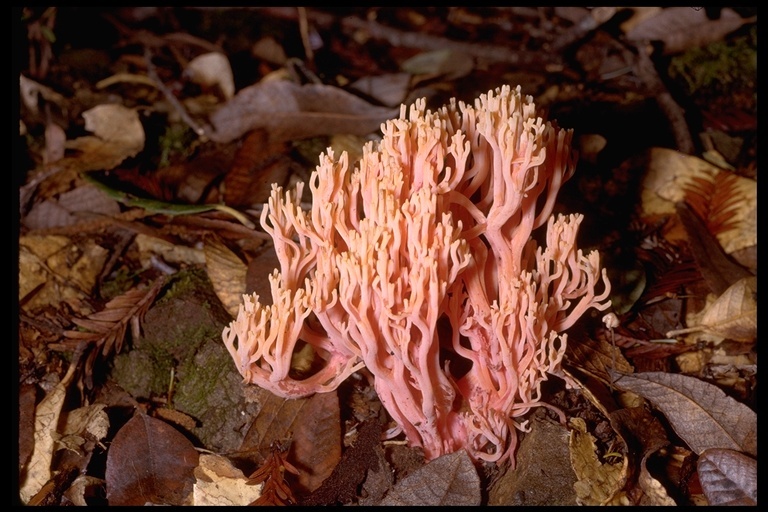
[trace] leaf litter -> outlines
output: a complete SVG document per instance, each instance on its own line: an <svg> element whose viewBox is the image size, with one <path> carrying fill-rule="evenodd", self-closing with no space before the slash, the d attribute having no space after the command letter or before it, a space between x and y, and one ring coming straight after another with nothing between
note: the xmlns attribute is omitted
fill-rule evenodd
<svg viewBox="0 0 768 512"><path fill-rule="evenodd" d="M174 347L150 355L143 343L163 332L170 316L175 327L194 317L189 308L168 308L147 283L162 283L164 274L204 267L212 283L189 292L224 304L230 316L242 292L263 289L275 256L256 225L271 183L289 184L308 175L320 150L353 133L361 141L375 139L380 122L395 116L401 103L425 96L439 106L449 96L472 98L512 76L579 133L601 138L600 149L585 159L566 200L573 209L605 213L618 197L633 211L590 234L604 253L644 254L621 297L620 326L572 333L569 373L562 376L575 390L568 408L571 447L561 476L573 492L564 502L646 504L755 504L756 420L751 407L756 386L756 267L746 252L756 247L756 184L747 153L686 155L652 140L647 161L639 165L614 126L579 128L599 100L631 112L661 99L623 79L637 56L616 50L613 21L621 21L619 39L658 41L664 55L677 55L756 23L754 12L724 8L715 15L692 8L499 8L477 13L471 8L448 8L444 16L416 9L373 8L367 17L331 10L263 8L236 12L248 24L216 39L174 31L156 35L130 16L140 9L78 14L118 28L115 65L96 79L68 80L65 61L52 59L65 50L41 35L59 22L65 40L69 10L26 9L31 61L20 77L21 128L30 157L20 189L20 369L21 422L35 421L33 442L19 440L22 502L33 504L116 504L289 503L312 504L483 504L496 476L518 472L473 464L462 451L425 464L417 450L380 441L388 420L364 376L338 392L292 402L238 388L236 402L218 398L223 413L189 390L188 379L205 385L205 378L178 365L190 355ZM166 372L145 392L89 403L106 386L113 359L122 370L156 365ZM234 389L240 380L231 365L218 366L216 340L196 346L194 363ZM204 10L147 8L149 19L206 17ZM96 370L96 388L80 390L80 404L65 404L62 393ZM67 367L60 345L65 332L85 342ZM267 58L263 37L249 32L264 23L276 26ZM188 126L192 139L174 141L169 125ZM129 233L127 245L110 257L118 228ZM576 62L542 48L543 41L561 50L577 50ZM635 185L643 193L636 205L617 193ZM661 413L663 421L653 421L637 407L638 399ZM245 474L261 481L269 497L257 497ZM515 31L526 43L509 52L508 36ZM611 231L642 233L641 239L616 237ZM295 362L297 372L308 371L312 358ZM200 426L227 425L216 437ZM519 451L540 432L536 421ZM117 357L132 317L136 326ZM546 66L550 83L529 66ZM694 221L678 207L684 200L695 214ZM746 135L720 132L720 143ZM122 287L120 294L105 294L105 285ZM739 402L720 391L743 391ZM248 72L236 60L253 58ZM218 456L197 454L218 446ZM585 102L584 84L596 97ZM656 75L668 73L656 60ZM593 416L576 411L588 404ZM60 462L52 455L68 447ZM727 359L738 344L738 359ZM642 371L659 364L665 371ZM97 468L106 455L107 470Z"/></svg>

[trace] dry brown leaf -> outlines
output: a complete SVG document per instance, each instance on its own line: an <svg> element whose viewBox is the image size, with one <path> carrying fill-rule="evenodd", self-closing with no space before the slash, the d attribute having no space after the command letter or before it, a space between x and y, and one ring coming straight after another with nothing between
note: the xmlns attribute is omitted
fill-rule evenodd
<svg viewBox="0 0 768 512"><path fill-rule="evenodd" d="M290 140L342 133L365 135L376 131L382 122L397 115L397 110L371 105L360 98L341 89L329 85L315 84L300 85L285 80L270 80L244 88L212 115L210 119L215 131L211 137L219 143L228 143L257 128L264 128L269 132L271 141Z"/></svg>
<svg viewBox="0 0 768 512"><path fill-rule="evenodd" d="M172 427L162 421L143 414L137 414L118 431L110 446L107 456L105 479L107 487L107 497L110 506L185 505L191 503L194 480L194 470L198 465L198 454L191 442L183 435Z"/></svg>
<svg viewBox="0 0 768 512"><path fill-rule="evenodd" d="M34 442L33 450L26 467L22 469L21 483L19 495L23 503L28 503L51 477L51 465L55 448L55 444L59 437L57 430L62 408L65 402L68 387L74 376L77 362L73 361L70 365L65 376L38 405L35 411Z"/></svg>
<svg viewBox="0 0 768 512"><path fill-rule="evenodd" d="M637 504L659 506L675 505L676 503L668 494L662 483L652 476L647 467L647 461L653 454L669 444L669 440L662 424L647 408L640 406L616 410L610 416L612 427L629 447L629 457L640 458L639 464L640 468L637 484L644 494Z"/></svg>
<svg viewBox="0 0 768 512"><path fill-rule="evenodd" d="M626 457L622 457L622 462L615 464L603 463L599 460L594 437L587 431L586 422L581 418L575 417L570 419L571 433L569 442L571 463L578 480L574 485L578 503L585 505L603 505L611 503L620 498L620 494L627 480L628 466L628 461Z"/></svg>
<svg viewBox="0 0 768 512"><path fill-rule="evenodd" d="M576 506L576 495L573 488L576 478L570 463L568 442L569 432L565 425L546 419L542 419L535 415L530 422L530 430L522 439L516 453L516 466L514 470L502 468L503 474L491 482L488 489L488 506Z"/></svg>
<svg viewBox="0 0 768 512"><path fill-rule="evenodd" d="M413 472L397 484L378 505L387 506L477 506L481 504L481 498L480 479L473 463L464 449L459 451L439 457Z"/></svg>
<svg viewBox="0 0 768 512"><path fill-rule="evenodd" d="M648 224L653 224L654 219L665 218L676 219L676 204L685 201L687 192L705 182L715 183L717 173L725 172L702 159L665 148L652 148L645 176L643 179L641 197L642 215L648 219ZM716 233L717 238L724 251L730 255L736 251L754 246L757 242L757 185L755 180L738 176L734 181L731 188L740 199L735 209L729 209L729 225L734 227ZM671 239L684 237L682 230L676 232L674 222L670 222L666 229L666 236Z"/></svg>
<svg viewBox="0 0 768 512"><path fill-rule="evenodd" d="M217 238L209 238L205 240L203 249L205 255L206 271L216 294L232 317L236 317L246 289L246 277L247 267L241 259Z"/></svg>
<svg viewBox="0 0 768 512"><path fill-rule="evenodd" d="M93 136L84 136L67 142L66 148L80 151L80 154L69 159L69 164L81 171L113 169L127 158L135 156L144 148L145 140L144 130L136 110L128 108L118 104L105 104L96 106L82 114L85 121L85 128L94 134Z"/></svg>
<svg viewBox="0 0 768 512"><path fill-rule="evenodd" d="M691 252L695 258L696 264L711 290L718 295L723 293L726 289L740 279L752 276L748 270L736 263L724 252L713 234L717 232L712 230L703 222L699 214L695 213L686 203L678 203L677 212L685 228Z"/></svg>
<svg viewBox="0 0 768 512"><path fill-rule="evenodd" d="M120 213L120 207L116 200L110 198L91 184L85 184L62 194L56 198L49 198L39 203L35 203L22 221L26 227L33 230L50 228L71 225L81 220L83 214L92 215L104 215L111 216Z"/></svg>
<svg viewBox="0 0 768 512"><path fill-rule="evenodd" d="M699 454L710 448L724 448L742 451L755 456L757 449L757 419L755 411L728 396L718 387L696 378L683 375L663 372L647 372L630 375L613 374L615 378L614 385L620 389L638 394L650 402L663 413L677 434L695 452Z"/></svg>
<svg viewBox="0 0 768 512"><path fill-rule="evenodd" d="M284 399L265 392L261 396L261 407L243 441L240 451L259 453L265 459L271 453L273 444L291 441L291 447L288 455L292 464L300 471L297 484L304 492L314 490L329 476L341 457L341 448L340 413L337 392L315 394L311 398L295 399ZM285 438L292 433L292 439Z"/></svg>
<svg viewBox="0 0 768 512"><path fill-rule="evenodd" d="M190 61L187 65L185 71L193 82L208 88L218 87L225 99L230 100L234 95L235 89L233 73L228 59L224 54L217 52L210 52L198 56Z"/></svg>
<svg viewBox="0 0 768 512"><path fill-rule="evenodd" d="M705 9L698 7L670 7L659 11L653 16L646 18L632 27L626 34L627 39L634 41L661 41L664 45L664 54L672 54L682 52L688 49L708 44L712 42L721 40L724 36L752 20L743 18L735 11L729 8L722 9L719 18L710 20Z"/></svg>
<svg viewBox="0 0 768 512"><path fill-rule="evenodd" d="M262 485L249 485L249 479L226 458L215 454L201 454L199 460L199 466L194 469L195 482L193 488L193 506L246 506L260 497Z"/></svg>
<svg viewBox="0 0 768 512"><path fill-rule="evenodd" d="M757 305L756 301L757 285L757 280L756 276L741 279L728 288L713 302L707 306L698 314L689 316L687 320L689 327L668 332L667 337L675 337L683 334L699 332L705 332L736 341L745 342L751 342L755 340L757 335Z"/></svg>
<svg viewBox="0 0 768 512"><path fill-rule="evenodd" d="M19 237L19 299L24 309L30 312L49 304L55 305L64 301L74 304L90 295L108 257L107 251L91 239L75 242L65 236L31 236Z"/></svg>
<svg viewBox="0 0 768 512"><path fill-rule="evenodd" d="M734 506L732 505L757 506L757 460L736 451L721 449L709 449L702 452L698 462L698 477L709 505L714 506L719 505Z"/></svg>

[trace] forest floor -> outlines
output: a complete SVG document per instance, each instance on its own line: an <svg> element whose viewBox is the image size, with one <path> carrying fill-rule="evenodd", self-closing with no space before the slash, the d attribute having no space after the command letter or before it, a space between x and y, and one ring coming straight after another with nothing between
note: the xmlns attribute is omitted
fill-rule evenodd
<svg viewBox="0 0 768 512"><path fill-rule="evenodd" d="M18 348L13 386L18 390L18 478L20 503L54 505L234 504L653 505L756 504L756 372L757 14L755 9L552 7L297 8L35 7L14 10L14 65L19 74L19 134L14 152L14 238L18 238ZM578 241L585 254L596 249L612 285L610 298L616 323L606 326L593 310L570 330L563 366L542 387L544 407L534 408L521 423L514 458L498 464L473 460L462 450L429 460L402 435L383 439L395 424L373 388L375 377L365 367L329 392L288 400L245 383L222 340L222 331L236 317L244 293L271 298L269 274L281 265L259 217L275 183L288 189L307 181L326 147L359 160L364 143L381 139L380 125L421 97L432 111L454 99L468 103L506 84L533 98L538 114L572 131L577 171L561 188L553 212L584 214ZM297 349L291 375L311 375L317 360ZM311 207L308 186L301 206Z"/></svg>

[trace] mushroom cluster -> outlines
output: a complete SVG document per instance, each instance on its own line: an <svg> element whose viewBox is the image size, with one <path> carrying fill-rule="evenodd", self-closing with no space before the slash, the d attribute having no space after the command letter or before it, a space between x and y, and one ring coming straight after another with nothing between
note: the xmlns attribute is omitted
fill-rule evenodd
<svg viewBox="0 0 768 512"><path fill-rule="evenodd" d="M410 445L421 447L429 460L464 448L476 460L513 462L518 429L526 429L525 417L531 408L542 405L541 386L549 374L558 374L568 336L562 333L591 308L602 311L609 307L610 283L595 251L584 255L575 242L582 215L552 215L559 187L575 172L575 157L570 148L572 133L538 117L532 98L507 85L482 95L471 105L454 101L432 113L421 99L382 126L383 139L364 145L362 159L352 167L345 152L337 158L329 148L308 181L313 203L308 211L300 207L304 183L289 192L275 185L261 218L262 227L271 235L280 266L270 275L272 304L262 304L257 295L245 296L237 318L223 331L223 340L245 380L288 398L332 390L363 366L373 375L376 393L396 424L388 436L404 433ZM308 343L319 361L313 374L298 376L291 371L292 356ZM539 227L546 229L544 246L539 246L531 234Z"/></svg>

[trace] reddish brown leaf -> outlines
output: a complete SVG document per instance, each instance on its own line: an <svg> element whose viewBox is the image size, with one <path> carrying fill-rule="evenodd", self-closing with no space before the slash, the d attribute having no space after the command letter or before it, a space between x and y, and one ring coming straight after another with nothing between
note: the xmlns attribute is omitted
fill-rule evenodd
<svg viewBox="0 0 768 512"><path fill-rule="evenodd" d="M272 184L284 185L290 173L291 160L286 156L288 145L280 142L270 142L268 134L264 129L257 129L248 133L244 138L224 179L224 198L227 205L235 207L240 206L247 206L266 202L270 194Z"/></svg>
<svg viewBox="0 0 768 512"><path fill-rule="evenodd" d="M291 446L288 456L295 467L299 470L298 485L302 490L310 492L318 487L331 473L341 458L341 448L340 417L338 397L335 392L318 394L306 399L287 400L267 393L260 410L245 438L240 451L256 451L266 458L271 452L272 444L291 440ZM292 440L284 437L293 433Z"/></svg>
<svg viewBox="0 0 768 512"><path fill-rule="evenodd" d="M191 442L179 432L164 422L142 414L137 414L119 430L109 449L105 475L108 501L111 506L142 506L146 504L167 505L183 505L188 503L194 481L193 472L198 463L198 454Z"/></svg>

